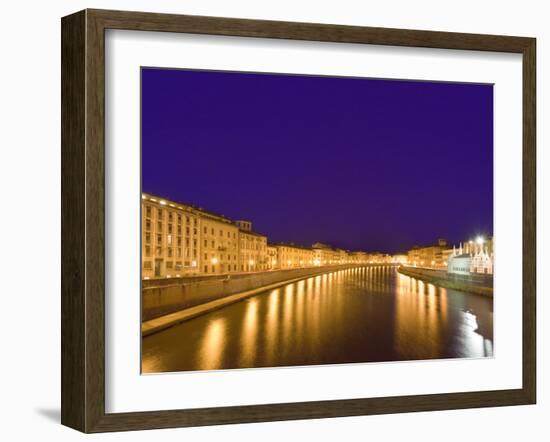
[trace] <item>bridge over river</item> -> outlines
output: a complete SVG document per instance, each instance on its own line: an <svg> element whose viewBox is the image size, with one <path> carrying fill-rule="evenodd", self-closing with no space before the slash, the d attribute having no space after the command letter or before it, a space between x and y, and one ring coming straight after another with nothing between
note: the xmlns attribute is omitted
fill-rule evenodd
<svg viewBox="0 0 550 442"><path fill-rule="evenodd" d="M315 276L265 292L143 338L142 353L142 369L144 373L192 370L207 370L241 368L412 360L467 357L472 358L493 356L493 304L491 298L438 287L398 273L395 266L366 266Z"/></svg>

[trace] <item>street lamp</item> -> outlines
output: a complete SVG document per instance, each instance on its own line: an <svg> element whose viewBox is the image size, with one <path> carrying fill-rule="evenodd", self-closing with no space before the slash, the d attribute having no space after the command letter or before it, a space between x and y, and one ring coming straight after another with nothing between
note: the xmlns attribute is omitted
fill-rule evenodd
<svg viewBox="0 0 550 442"><path fill-rule="evenodd" d="M214 265L218 263L218 260L215 256L213 259L212 257L211 263Z"/></svg>
<svg viewBox="0 0 550 442"><path fill-rule="evenodd" d="M482 245L484 242L484 238L482 236L478 236L476 240L476 241L478 245Z"/></svg>

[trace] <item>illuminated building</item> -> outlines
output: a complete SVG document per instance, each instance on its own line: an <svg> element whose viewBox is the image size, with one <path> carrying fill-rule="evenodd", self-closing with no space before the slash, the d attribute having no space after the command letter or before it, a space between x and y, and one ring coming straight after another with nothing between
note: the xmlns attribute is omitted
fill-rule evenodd
<svg viewBox="0 0 550 442"><path fill-rule="evenodd" d="M239 270L242 272L248 272L266 270L268 269L267 236L252 231L252 223L249 221L235 221L238 228L239 243Z"/></svg>
<svg viewBox="0 0 550 442"><path fill-rule="evenodd" d="M464 245L460 244L458 250L454 247L451 255L449 258L448 272L458 274L469 274L474 273L493 274L494 259L493 246L493 238L487 240L482 237L478 237L475 241L473 240L467 241Z"/></svg>
<svg viewBox="0 0 550 442"><path fill-rule="evenodd" d="M217 274L237 272L239 263L239 244L238 240L239 228L228 219L222 216L201 211L199 212L200 218L201 247L200 264L201 273L206 274Z"/></svg>
<svg viewBox="0 0 550 442"><path fill-rule="evenodd" d="M150 194L142 194L141 204L142 210L142 279L173 278L215 275L322 266L354 264L381 264L402 263L403 259L380 253L369 253L362 251L349 251L334 248L326 244L317 242L310 247L281 243L268 245L268 237L253 231L251 221L233 221L226 217L191 205L172 201Z"/></svg>
<svg viewBox="0 0 550 442"><path fill-rule="evenodd" d="M340 253L329 246L329 245L317 242L319 243L312 244L314 265L318 266L329 265L333 265L339 263L340 257Z"/></svg>
<svg viewBox="0 0 550 442"><path fill-rule="evenodd" d="M267 266L268 270L273 270L277 268L278 268L278 251L276 246L268 244L267 247Z"/></svg>
<svg viewBox="0 0 550 442"><path fill-rule="evenodd" d="M274 244L273 247L276 248L277 254L276 264L275 268L281 269L300 268L314 266L314 251L310 248L304 247L293 244L279 243L281 244Z"/></svg>
<svg viewBox="0 0 550 442"><path fill-rule="evenodd" d="M405 254L396 254L391 257L391 262L395 264L407 264L407 255Z"/></svg>
<svg viewBox="0 0 550 442"><path fill-rule="evenodd" d="M199 266L199 257L200 249L199 238L200 212L192 207L185 205L172 203L160 198L147 195L142 195L142 278L161 277L174 277L192 274L196 274L200 271Z"/></svg>
<svg viewBox="0 0 550 442"><path fill-rule="evenodd" d="M438 268L442 268L446 267L446 257L449 255L444 251L448 249L447 242L445 239L439 239L437 244L421 247L417 246L408 251L407 256L408 264L417 267Z"/></svg>
<svg viewBox="0 0 550 442"><path fill-rule="evenodd" d="M368 254L365 252L359 251L355 251L353 252L349 252L349 259L351 263L356 264L364 264L368 263Z"/></svg>

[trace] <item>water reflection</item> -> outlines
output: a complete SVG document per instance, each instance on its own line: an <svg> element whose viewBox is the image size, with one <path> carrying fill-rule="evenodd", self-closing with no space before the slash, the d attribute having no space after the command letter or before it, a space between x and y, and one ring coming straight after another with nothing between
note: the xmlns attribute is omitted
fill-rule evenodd
<svg viewBox="0 0 550 442"><path fill-rule="evenodd" d="M205 370L218 368L221 365L223 353L226 345L225 340L225 320L222 318L216 318L208 324L207 328L200 346L200 362L199 369Z"/></svg>
<svg viewBox="0 0 550 442"><path fill-rule="evenodd" d="M371 266L331 273L314 277L276 289L194 319L144 339L142 349L143 355L142 370L148 372L321 364L493 356L493 322L492 299L437 287L400 274L391 266Z"/></svg>

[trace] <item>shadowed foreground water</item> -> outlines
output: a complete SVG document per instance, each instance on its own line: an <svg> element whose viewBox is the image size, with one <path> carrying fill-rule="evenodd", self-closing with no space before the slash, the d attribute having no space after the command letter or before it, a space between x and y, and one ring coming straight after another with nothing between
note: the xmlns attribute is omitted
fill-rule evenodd
<svg viewBox="0 0 550 442"><path fill-rule="evenodd" d="M314 277L269 291L186 322L143 339L142 348L142 369L144 373L175 371L368 362L415 360L439 358L487 357L493 355L493 306L490 298L437 287L398 273L394 267L373 267L346 270Z"/></svg>

